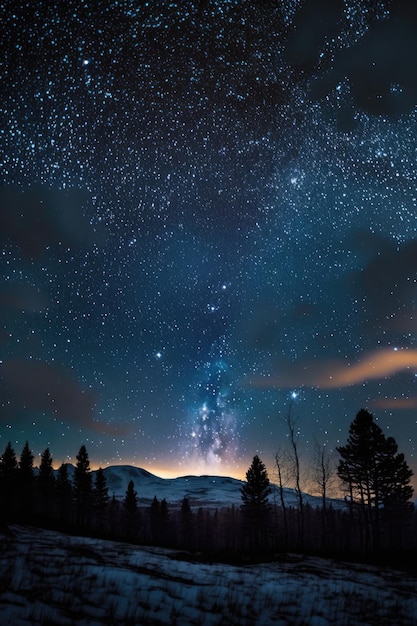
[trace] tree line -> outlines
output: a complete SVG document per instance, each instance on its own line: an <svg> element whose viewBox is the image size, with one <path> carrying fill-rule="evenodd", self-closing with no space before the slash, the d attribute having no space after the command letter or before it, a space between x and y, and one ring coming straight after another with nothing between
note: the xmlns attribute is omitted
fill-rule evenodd
<svg viewBox="0 0 417 626"><path fill-rule="evenodd" d="M268 555L298 550L311 553L356 556L375 554L410 554L417 551L417 515L411 502L413 490L410 484L412 473L393 438L385 436L368 411L361 409L351 424L346 445L338 447L339 459L335 469L345 496L343 506L334 506L326 495L334 475L326 448L318 447L312 475L321 496L321 506L313 507L306 502L301 488L300 465L294 422L289 412L288 418L292 464L279 450L276 455L277 485L271 485L266 467L258 456L254 457L241 490L241 506L225 506L215 510L202 507L195 509L189 499L184 497L181 503L170 503L156 494L151 504L143 504L132 480L127 483L124 499L110 497L103 468L92 473L86 447L82 444L76 457L75 467L63 463L55 473L49 447L42 453L39 468L34 468L34 457L27 441L18 460L12 445L8 443L0 461L0 524L5 526L11 523L34 524L59 530L140 543L156 545L233 558L257 554ZM288 506L286 499L285 477L291 468L297 506Z"/></svg>
<svg viewBox="0 0 417 626"><path fill-rule="evenodd" d="M313 483L321 497L321 506L313 511L305 502L301 486L300 458L295 423L289 411L287 419L290 448L290 454L284 455L281 450L275 455L278 490L278 506L273 507L270 501L271 487L265 466L256 455L246 475L246 483L242 489L243 511L246 522L257 543L267 543L268 534L275 525L270 523L273 510L279 521L275 527L280 529L280 544L290 548L314 550L319 546L321 551L331 551L360 554L415 551L417 547L417 515L412 502L413 489L410 483L413 474L393 437L386 437L370 412L362 408L351 423L347 445L336 447L339 457L337 465L333 465L325 447L317 446L313 469ZM339 479L344 498L344 508L336 511L328 499L328 490L335 473ZM297 506L289 508L286 504L284 489L284 475L289 472L292 476Z"/></svg>

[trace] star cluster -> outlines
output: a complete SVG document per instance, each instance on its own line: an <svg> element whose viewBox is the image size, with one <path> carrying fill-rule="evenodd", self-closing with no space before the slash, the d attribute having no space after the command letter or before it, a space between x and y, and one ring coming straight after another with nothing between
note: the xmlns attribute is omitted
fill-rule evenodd
<svg viewBox="0 0 417 626"><path fill-rule="evenodd" d="M2 6L2 92L0 136L1 188L1 371L0 442L12 441L18 450L27 439L38 454L49 444L57 462L73 458L83 442L95 464L132 463L174 475L202 468L242 476L254 453L261 453L267 465L286 436L285 417L292 401L300 423L300 444L308 457L315 439L333 448L346 439L349 422L363 405L373 411L414 465L417 431L416 352L417 296L416 183L415 22L388 2L265 1L225 0L81 3L71 1L40 6L24 3ZM377 37L403 42L402 52L385 57Z"/></svg>

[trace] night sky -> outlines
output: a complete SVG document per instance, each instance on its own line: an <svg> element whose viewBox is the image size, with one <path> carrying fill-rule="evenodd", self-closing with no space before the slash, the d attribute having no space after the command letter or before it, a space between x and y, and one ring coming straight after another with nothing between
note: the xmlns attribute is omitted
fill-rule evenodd
<svg viewBox="0 0 417 626"><path fill-rule="evenodd" d="M272 471L274 451L287 444L286 418L290 405L297 422L302 463L307 467L316 441L332 450L346 442L349 425L361 407L371 410L385 434L395 437L409 464L417 471L417 23L409 2L314 0L250 0L67 2L8 2L1 6L0 240L2 280L0 290L0 449L10 440L18 455L27 439L36 456L49 446L56 465L74 460L81 443L86 445L93 466L132 463L164 477L205 472L243 477L253 456L257 453Z"/></svg>

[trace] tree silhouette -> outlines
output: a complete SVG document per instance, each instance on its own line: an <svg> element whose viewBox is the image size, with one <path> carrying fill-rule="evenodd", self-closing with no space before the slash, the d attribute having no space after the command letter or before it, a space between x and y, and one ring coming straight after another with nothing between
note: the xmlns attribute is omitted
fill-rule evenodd
<svg viewBox="0 0 417 626"><path fill-rule="evenodd" d="M17 487L18 464L15 452L10 442L8 442L0 462L0 513L2 523L7 523L13 520L16 514L16 509L17 495L16 497Z"/></svg>
<svg viewBox="0 0 417 626"><path fill-rule="evenodd" d="M102 468L101 467L96 471L95 478L94 498L96 506L99 510L103 510L108 503L109 499L106 477Z"/></svg>
<svg viewBox="0 0 417 626"><path fill-rule="evenodd" d="M194 539L193 524L193 515L188 497L184 497L181 504L180 518L181 542L182 546L188 549L192 548Z"/></svg>
<svg viewBox="0 0 417 626"><path fill-rule="evenodd" d="M53 460L49 448L46 448L41 456L41 460L37 479L39 499L38 505L41 516L44 520L50 519L53 514L52 507L55 484L55 480L52 466Z"/></svg>
<svg viewBox="0 0 417 626"><path fill-rule="evenodd" d="M161 517L162 519L167 520L169 515L168 506L167 502L165 498L163 498L160 504L160 511Z"/></svg>
<svg viewBox="0 0 417 626"><path fill-rule="evenodd" d="M34 457L29 446L28 440L26 441L21 454L19 462L19 474L23 482L29 483L33 480L34 476L34 466L33 468Z"/></svg>
<svg viewBox="0 0 417 626"><path fill-rule="evenodd" d="M53 461L49 448L46 448L42 454L39 469L38 479L40 483L48 483L53 481L54 479L53 469L52 465Z"/></svg>
<svg viewBox="0 0 417 626"><path fill-rule="evenodd" d="M31 519L33 508L34 466L33 468L34 457L27 440L21 452L19 463L18 479L19 485L19 505L21 520L28 523Z"/></svg>
<svg viewBox="0 0 417 626"><path fill-rule="evenodd" d="M284 549L287 549L288 545L288 520L287 507L285 499L285 485L287 481L288 467L288 455L280 448L275 455L275 465L277 472L277 487L283 521L284 530L283 545Z"/></svg>
<svg viewBox="0 0 417 626"><path fill-rule="evenodd" d="M161 515L161 504L155 495L150 507L150 513L151 535L151 539L152 543L157 545L160 539Z"/></svg>
<svg viewBox="0 0 417 626"><path fill-rule="evenodd" d="M393 506L405 510L414 491L409 483L413 473L405 461L403 454L398 454L398 447L393 437L386 438L381 429L374 421L372 414L362 408L357 414L350 426L348 441L346 445L337 448L341 458L337 468L337 472L347 492L347 500L351 506L351 510L360 520L364 534L363 541L366 548L370 546L377 549L380 539L380 533L381 513Z"/></svg>
<svg viewBox="0 0 417 626"><path fill-rule="evenodd" d="M269 509L269 496L271 493L270 483L265 465L257 455L253 457L253 461L246 474L246 482L241 489L241 496L243 503L242 507L244 511L257 512L264 512Z"/></svg>
<svg viewBox="0 0 417 626"><path fill-rule="evenodd" d="M109 498L106 478L103 470L100 466L96 472L95 476L94 493L94 504L96 519L96 524L99 531L102 532L105 521L107 506L109 502Z"/></svg>
<svg viewBox="0 0 417 626"><path fill-rule="evenodd" d="M191 509L189 501L190 500L186 497L184 497L181 504L181 512L183 515L187 515L191 513Z"/></svg>
<svg viewBox="0 0 417 626"><path fill-rule="evenodd" d="M9 441L1 458L0 469L0 477L6 480L15 478L17 473L18 465L15 452Z"/></svg>
<svg viewBox="0 0 417 626"><path fill-rule="evenodd" d="M130 480L128 485L123 503L124 508L126 513L126 525L125 523L126 530L126 535L128 539L132 540L136 538L137 534L137 527L138 517L137 513L138 509L138 499L137 494L135 490L133 480Z"/></svg>
<svg viewBox="0 0 417 626"><path fill-rule="evenodd" d="M88 515L91 502L92 490L92 482L89 459L86 447L82 445L76 458L77 461L74 473L74 494L76 509L77 523L82 526L88 523Z"/></svg>
<svg viewBox="0 0 417 626"><path fill-rule="evenodd" d="M58 499L58 514L61 525L69 525L71 520L72 500L72 487L68 473L68 464L62 463L58 470L56 482L56 487Z"/></svg>
<svg viewBox="0 0 417 626"><path fill-rule="evenodd" d="M137 494L134 488L134 484L133 480L130 480L126 492L124 502L124 507L128 513L134 513L137 509L137 504L138 500L137 498Z"/></svg>
<svg viewBox="0 0 417 626"><path fill-rule="evenodd" d="M266 537L266 527L268 520L270 511L269 496L271 493L270 483L265 465L256 454L253 458L252 463L246 474L246 481L241 489L242 509L245 529L249 535L251 548L259 548L265 543Z"/></svg>
<svg viewBox="0 0 417 626"><path fill-rule="evenodd" d="M328 492L334 478L336 469L334 461L325 445L321 445L315 441L315 447L312 471L312 477L313 485L315 489L321 497L321 509L322 527L321 531L322 541L322 548L326 548L327 536L327 526Z"/></svg>
<svg viewBox="0 0 417 626"><path fill-rule="evenodd" d="M168 505L168 503L164 497L160 503L159 519L160 517L160 542L163 545L169 545L170 542L172 542L173 532Z"/></svg>
<svg viewBox="0 0 417 626"><path fill-rule="evenodd" d="M297 420L293 418L291 413L292 405L290 405L287 417L287 423L291 448L292 471L295 481L295 493L298 505L297 514L297 519L298 541L299 548L303 548L304 540L304 517L303 494L301 487L301 470L298 443L299 434L296 431L296 426Z"/></svg>

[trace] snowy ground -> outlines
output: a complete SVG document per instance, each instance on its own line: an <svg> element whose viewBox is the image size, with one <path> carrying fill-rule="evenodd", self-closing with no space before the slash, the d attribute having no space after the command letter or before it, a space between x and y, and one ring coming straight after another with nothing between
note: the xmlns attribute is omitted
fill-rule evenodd
<svg viewBox="0 0 417 626"><path fill-rule="evenodd" d="M83 626L144 624L213 625L243 625L247 624L309 626L342 625L415 625L417 621L417 576L384 568L360 565L350 565L314 558L295 558L290 562L279 562L241 567L221 564L204 564L182 559L174 551L152 548L143 548L122 543L69 536L49 531L13 526L10 534L0 533L0 622L2 626L71 625Z"/></svg>

